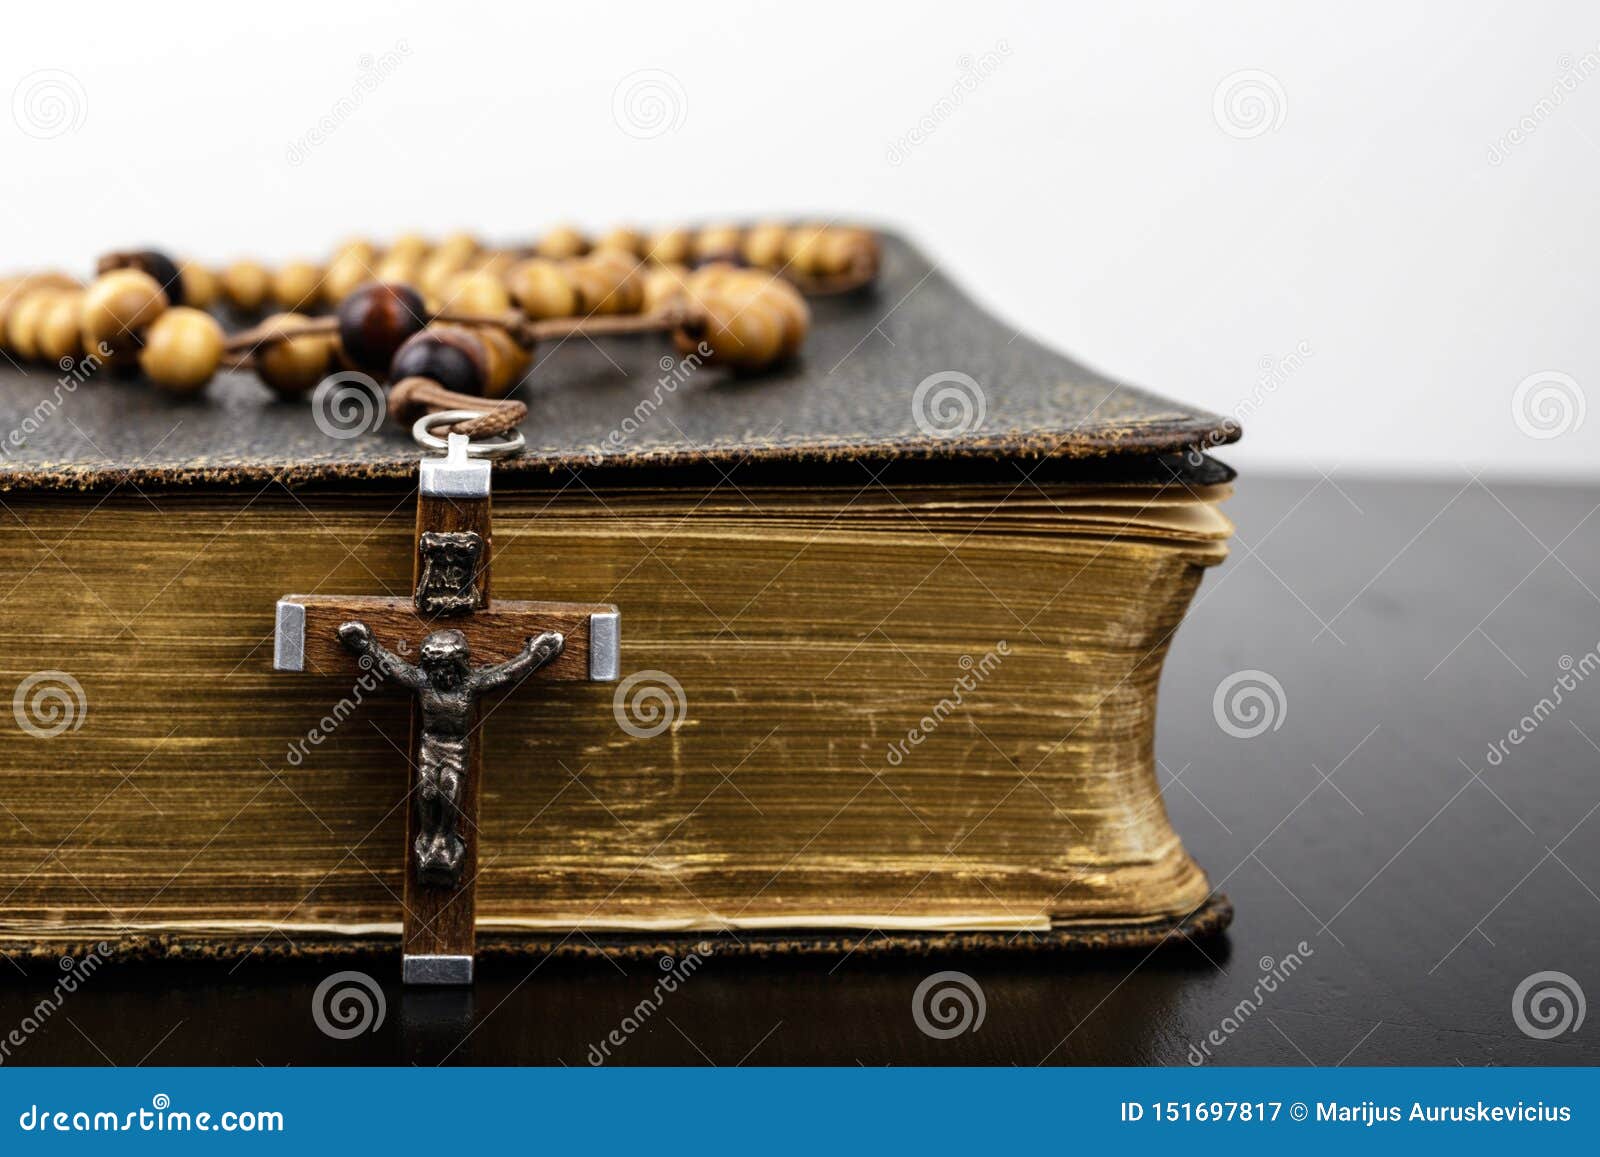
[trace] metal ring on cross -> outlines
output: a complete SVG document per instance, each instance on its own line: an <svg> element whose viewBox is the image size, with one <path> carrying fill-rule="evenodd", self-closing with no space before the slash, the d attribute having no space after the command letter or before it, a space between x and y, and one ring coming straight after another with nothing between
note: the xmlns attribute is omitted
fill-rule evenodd
<svg viewBox="0 0 1600 1157"><path fill-rule="evenodd" d="M433 427L447 426L485 416L484 412L468 409L451 409L428 414L417 420L412 427L412 437L419 445L442 452L449 448L446 439L431 432ZM520 430L511 430L497 440L489 441L468 441L467 454L474 458L497 459L517 454L526 448L526 439Z"/></svg>

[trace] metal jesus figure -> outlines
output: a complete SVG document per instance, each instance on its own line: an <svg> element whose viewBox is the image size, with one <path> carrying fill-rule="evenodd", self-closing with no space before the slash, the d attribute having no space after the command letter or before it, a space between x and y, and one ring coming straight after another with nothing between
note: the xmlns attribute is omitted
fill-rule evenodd
<svg viewBox="0 0 1600 1157"><path fill-rule="evenodd" d="M461 791L469 764L474 701L484 692L515 684L561 655L565 640L559 632L547 632L527 640L524 649L505 663L471 668L468 640L458 629L432 631L421 643L419 665L412 665L377 642L366 623L351 620L338 627L339 639L357 657L370 657L379 673L417 694L421 715L416 791L420 825L414 843L415 870L420 883L453 887L460 879L465 846L459 832Z"/></svg>

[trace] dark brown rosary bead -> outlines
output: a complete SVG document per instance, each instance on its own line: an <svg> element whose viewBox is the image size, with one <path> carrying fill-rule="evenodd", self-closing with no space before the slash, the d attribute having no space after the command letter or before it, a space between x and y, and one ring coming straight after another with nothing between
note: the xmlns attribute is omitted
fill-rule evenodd
<svg viewBox="0 0 1600 1157"><path fill-rule="evenodd" d="M133 268L148 274L159 284L170 305L180 306L185 304L184 282L178 264L165 254L155 250L109 252L100 258L97 265L97 273L104 273L121 268Z"/></svg>
<svg viewBox="0 0 1600 1157"><path fill-rule="evenodd" d="M434 325L408 339L395 354L389 372L391 382L413 377L432 379L450 391L477 396L484 396L489 377L489 356L482 340L470 328L454 325Z"/></svg>
<svg viewBox="0 0 1600 1157"><path fill-rule="evenodd" d="M382 375L387 371L398 350L425 327L428 313L421 295L409 286L396 283L372 283L355 289L342 301L337 312L340 343L345 357L358 368L373 375Z"/></svg>

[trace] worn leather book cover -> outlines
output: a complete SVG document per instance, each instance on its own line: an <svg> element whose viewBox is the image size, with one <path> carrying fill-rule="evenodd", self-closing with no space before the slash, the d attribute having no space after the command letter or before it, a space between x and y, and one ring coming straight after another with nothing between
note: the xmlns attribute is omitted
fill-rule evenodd
<svg viewBox="0 0 1600 1157"><path fill-rule="evenodd" d="M1237 426L1104 376L1034 342L976 308L922 254L891 236L874 290L813 303L815 326L801 359L766 375L733 378L648 338L576 339L541 353L518 395L529 403L526 454L494 464L496 595L616 605L623 625L617 683L549 682L485 711L477 923L481 951L642 952L705 939L739 952L1147 945L1224 926L1229 912L1168 824L1154 769L1155 696L1164 657L1205 569L1224 557L1229 470L1201 452L1237 438ZM409 763L407 698L344 673L273 671L274 604L283 594L408 594L418 447L381 413L322 415L231 374L194 400L69 366L0 369L1 682L14 696L0 757L0 948L44 955L98 940L161 954L392 950L397 942Z"/></svg>

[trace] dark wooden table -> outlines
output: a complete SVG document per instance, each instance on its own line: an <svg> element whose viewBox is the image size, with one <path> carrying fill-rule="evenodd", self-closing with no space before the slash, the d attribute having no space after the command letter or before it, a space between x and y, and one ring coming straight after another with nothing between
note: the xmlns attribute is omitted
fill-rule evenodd
<svg viewBox="0 0 1600 1157"><path fill-rule="evenodd" d="M1524 1034L1513 1014L1513 995L1525 977L1554 970L1600 995L1600 659L1600 490L1523 487L1462 479L1427 484L1357 482L1315 475L1290 479L1246 478L1230 508L1240 527L1232 559L1206 580L1163 679L1158 750L1169 808L1184 840L1238 909L1231 934L1201 947L1129 955L976 957L890 962L851 956L771 963L712 959L612 1054L612 1064L1187 1064L1212 1032L1211 1064L1579 1064L1600 1062L1600 1017L1548 1041ZM168 1064L456 1063L576 1065L652 991L657 965L486 963L472 993L386 990L387 1016L378 1030L344 1041L324 1036L311 1017L312 993L331 966L254 960L241 966L107 966L5 1063ZM927 975L947 968L968 973L981 988L987 1012L980 1029L943 1040L924 1035L911 1015L914 990ZM1278 726L1249 739L1227 734L1212 713L1217 686L1239 671L1267 672L1283 689ZM55 982L50 965L0 984L0 1036ZM1270 993L1257 988L1304 941L1303 965ZM1575 685L1550 712L1539 708L1565 674Z"/></svg>

